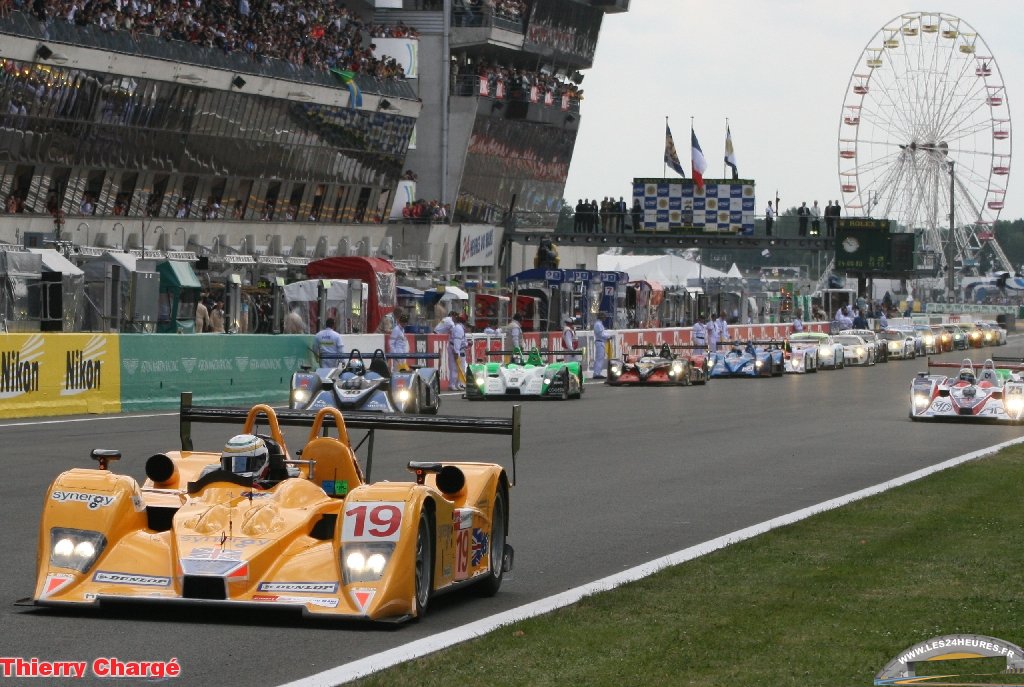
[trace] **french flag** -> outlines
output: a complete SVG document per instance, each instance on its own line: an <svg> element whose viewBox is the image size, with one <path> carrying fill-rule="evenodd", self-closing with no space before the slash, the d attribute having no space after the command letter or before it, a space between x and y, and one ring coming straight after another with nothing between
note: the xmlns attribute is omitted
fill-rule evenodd
<svg viewBox="0 0 1024 687"><path fill-rule="evenodd" d="M691 127L691 167L692 169L691 176L698 190L704 188L703 174L707 166L706 160L704 156L695 133Z"/></svg>

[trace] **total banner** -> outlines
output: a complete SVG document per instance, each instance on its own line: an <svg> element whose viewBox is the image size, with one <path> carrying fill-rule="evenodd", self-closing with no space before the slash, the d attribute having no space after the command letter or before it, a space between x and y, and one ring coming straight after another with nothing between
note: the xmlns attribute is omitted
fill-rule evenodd
<svg viewBox="0 0 1024 687"><path fill-rule="evenodd" d="M215 405L250 405L256 403L280 403L288 400L291 375L306 363L315 366L312 350L314 337L306 335L228 335L210 334L190 336L171 334L121 334L121 405L124 411L133 411L176 408L182 391L192 391L196 404Z"/></svg>
<svg viewBox="0 0 1024 687"><path fill-rule="evenodd" d="M110 334L27 333L0 335L0 417L19 417L89 413L116 413L120 411L119 346L118 336Z"/></svg>

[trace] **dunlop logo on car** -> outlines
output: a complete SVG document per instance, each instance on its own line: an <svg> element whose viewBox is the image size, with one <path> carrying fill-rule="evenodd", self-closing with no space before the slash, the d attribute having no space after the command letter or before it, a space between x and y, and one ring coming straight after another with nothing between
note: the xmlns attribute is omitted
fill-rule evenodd
<svg viewBox="0 0 1024 687"><path fill-rule="evenodd" d="M259 585L258 591L262 592L283 593L337 593L337 583L326 582L318 583L296 583L274 582L264 582Z"/></svg>
<svg viewBox="0 0 1024 687"><path fill-rule="evenodd" d="M106 583L145 586L170 586L170 578L165 577L138 575L113 572L98 571L94 574L93 581L100 583Z"/></svg>

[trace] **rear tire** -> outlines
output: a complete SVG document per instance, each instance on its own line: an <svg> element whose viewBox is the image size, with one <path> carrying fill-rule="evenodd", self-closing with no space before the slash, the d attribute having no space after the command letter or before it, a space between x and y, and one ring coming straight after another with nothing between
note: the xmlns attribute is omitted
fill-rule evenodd
<svg viewBox="0 0 1024 687"><path fill-rule="evenodd" d="M433 572L433 529L429 514L421 513L417 534L414 569L414 593L416 617L421 619L427 611L432 590Z"/></svg>
<svg viewBox="0 0 1024 687"><path fill-rule="evenodd" d="M479 593L483 596L494 596L500 589L503 579L504 572L503 567L507 528L506 493L503 487L499 487L495 495L494 504L492 511L490 540L489 545L489 571L477 587Z"/></svg>

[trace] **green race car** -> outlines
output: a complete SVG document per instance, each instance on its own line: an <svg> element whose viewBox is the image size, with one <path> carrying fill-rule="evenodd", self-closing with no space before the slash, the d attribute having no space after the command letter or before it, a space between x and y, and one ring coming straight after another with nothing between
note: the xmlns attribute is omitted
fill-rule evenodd
<svg viewBox="0 0 1024 687"><path fill-rule="evenodd" d="M487 362L468 365L465 398L472 400L480 400L490 398L518 398L527 397L567 399L580 398L583 392L583 375L581 362L577 359L581 351L541 351L534 347L527 356L518 348L511 351L487 351L488 356L510 356L510 362ZM545 362L544 356L563 356L563 360Z"/></svg>

